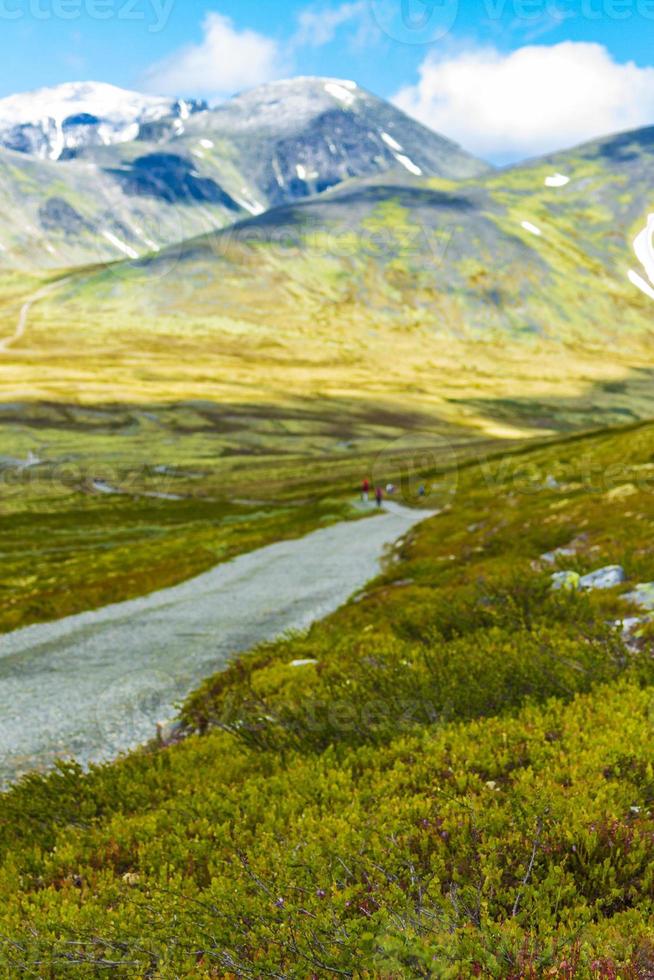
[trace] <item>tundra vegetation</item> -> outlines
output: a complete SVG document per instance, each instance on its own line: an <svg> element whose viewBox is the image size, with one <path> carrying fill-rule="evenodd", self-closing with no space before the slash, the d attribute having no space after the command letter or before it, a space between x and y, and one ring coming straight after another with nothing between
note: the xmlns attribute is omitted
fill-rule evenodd
<svg viewBox="0 0 654 980"><path fill-rule="evenodd" d="M307 632L256 649L204 684L179 710L183 734L86 773L69 761L48 775L29 775L0 798L0 927L3 976L226 977L647 977L654 967L652 908L654 794L652 629L645 620L625 634L622 620L641 613L623 596L654 577L654 424L569 438L459 465L457 491L442 513L419 526L398 546L380 577L342 609ZM552 573L560 569L582 573L620 563L628 580L610 590L552 590Z"/></svg>

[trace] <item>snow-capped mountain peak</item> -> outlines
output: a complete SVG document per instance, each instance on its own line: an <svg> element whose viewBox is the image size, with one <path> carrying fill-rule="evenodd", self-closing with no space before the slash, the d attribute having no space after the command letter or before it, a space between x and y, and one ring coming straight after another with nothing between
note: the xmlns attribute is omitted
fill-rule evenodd
<svg viewBox="0 0 654 980"><path fill-rule="evenodd" d="M44 88L29 93L13 95L0 100L0 144L12 149L55 160L66 154L71 155L81 147L127 142L138 138L144 125L160 122L167 119L178 121L177 130L181 131L185 118L205 105L130 91L106 83L88 82L70 82L51 88Z"/></svg>

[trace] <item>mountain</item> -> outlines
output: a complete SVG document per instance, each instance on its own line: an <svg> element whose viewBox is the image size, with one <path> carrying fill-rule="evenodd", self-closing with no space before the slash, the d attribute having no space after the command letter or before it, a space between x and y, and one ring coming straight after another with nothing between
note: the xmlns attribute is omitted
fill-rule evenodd
<svg viewBox="0 0 654 980"><path fill-rule="evenodd" d="M442 418L498 433L626 420L652 414L649 375L654 267L650 218L654 129L623 133L507 169L455 179L411 172L397 157L405 156L421 170L437 169L436 153L450 146L438 136L422 148L410 142L413 124L373 97L342 85L335 96L329 81L301 80L261 88L220 108L192 115L182 133L163 145L141 142L85 149L75 161L41 161L8 150L0 157L0 212L4 248L0 261L11 266L19 236L25 265L62 265L63 252L120 258L127 246L129 261L70 276L62 289L40 301L30 321L47 325L47 337L84 351L96 344L115 352L103 365L109 379L124 372L125 393L141 392L147 374L158 399L180 397L195 389L195 370L220 381L221 398L244 402L255 392L273 404L291 388L300 397L323 393L374 400L378 392L394 392L405 407L430 405ZM357 155L359 144L380 131L402 147L383 160ZM362 177L324 168L325 188L307 178L320 167L325 146L334 162L353 160L352 170L372 169ZM343 104L329 119L333 154L324 134L326 98ZM38 235L58 252L36 254ZM6 214L7 189L19 188ZM364 127L376 112L378 130ZM301 167L306 179L289 179ZM191 237L201 222L205 234ZM274 206L276 194L289 198Z"/></svg>
<svg viewBox="0 0 654 980"><path fill-rule="evenodd" d="M103 83L88 82L66 84L0 99L0 146L26 153L42 159L67 159L90 147L126 143L154 133L163 138L182 133L185 121L194 112L207 107L204 103L170 99L137 93Z"/></svg>
<svg viewBox="0 0 654 980"><path fill-rule="evenodd" d="M185 184L185 192L174 195L136 193L134 188L107 170L85 161L63 162L37 159L25 154L0 148L0 268L13 268L31 272L39 269L60 268L115 261L157 251L166 244L225 226L247 213L211 180L199 177L190 165L185 169L179 166L177 177L180 185Z"/></svg>
<svg viewBox="0 0 654 980"><path fill-rule="evenodd" d="M73 85L0 102L0 132L4 113L6 124L4 142L14 148L0 150L0 208L3 264L67 265L137 256L196 235L219 229L249 214L259 214L276 205L306 198L351 179L396 170L401 173L462 179L487 173L488 166L351 82L332 79L301 78L262 86L212 110L97 85Z"/></svg>
<svg viewBox="0 0 654 980"><path fill-rule="evenodd" d="M638 244L648 227L654 147L651 130L643 130L466 181L419 177L400 170L349 180L314 197L289 202L218 231L167 248L142 260L72 277L60 291L40 302L34 314L35 329L53 345L63 336L70 348L85 351L109 344L112 354L103 364L103 378L121 377L125 398L181 400L191 391L236 404L254 398L273 404L295 397L343 400L348 405L392 401L404 412L430 412L446 422L503 435L627 421L653 414L651 370L652 299L643 293L649 274ZM96 376L86 382L96 392Z"/></svg>
<svg viewBox="0 0 654 980"><path fill-rule="evenodd" d="M642 265L643 252L636 244L647 230L654 156L654 128L622 134L511 168L460 182L393 171L347 181L316 196L281 205L207 237L188 242L175 249L178 277L184 274L185 264L213 264L216 275L204 277L208 288L227 297L228 289L221 271L223 263L242 262L248 297L257 296L267 263L282 271L289 283L308 264L333 271L324 278L323 299L327 314L336 282L366 310L400 324L420 320L437 324L440 331L476 336L497 330L504 335L586 339L597 333L616 337L649 330L651 308L634 282L634 271L644 278L653 270ZM313 280L310 292L319 303L320 291ZM142 268L156 268L156 260Z"/></svg>
<svg viewBox="0 0 654 980"><path fill-rule="evenodd" d="M654 170L654 126L624 132L586 143L572 150L554 154L532 163L531 167L548 166L556 176L549 178L565 201L567 195L582 194L586 209L593 211L596 234L593 241L588 243L601 258L612 255L613 265L650 299L654 298L654 225L651 214L654 210L654 198L651 191L652 174ZM528 163L524 169L527 174L531 171Z"/></svg>
<svg viewBox="0 0 654 980"><path fill-rule="evenodd" d="M315 194L350 178L367 176L397 168L412 174L462 179L489 172L489 166L462 150L458 145L428 129L388 103L349 81L324 78L297 78L261 86L189 121L184 134L172 142L188 146L195 138L204 137L206 143L196 148L196 157L212 158L216 149L235 159L265 205L271 206Z"/></svg>
<svg viewBox="0 0 654 980"><path fill-rule="evenodd" d="M480 337L496 331L503 336L521 335L583 342L599 336L627 345L635 336L648 337L651 323L650 299L654 296L654 255L651 178L654 167L654 127L614 135L579 147L465 181L456 182L391 173L343 184L318 197L281 206L222 233L216 240L257 248L260 255L271 249L280 254L283 245L291 276L299 255L331 262L348 269L348 282L367 309L394 316L398 324L419 318L437 323L440 330ZM372 267L379 274L371 280Z"/></svg>

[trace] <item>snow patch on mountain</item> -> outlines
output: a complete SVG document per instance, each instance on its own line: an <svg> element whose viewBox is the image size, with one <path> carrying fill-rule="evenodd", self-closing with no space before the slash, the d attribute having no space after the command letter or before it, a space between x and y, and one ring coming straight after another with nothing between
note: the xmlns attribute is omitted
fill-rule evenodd
<svg viewBox="0 0 654 980"><path fill-rule="evenodd" d="M545 178L545 186L552 188L558 188L566 186L570 182L570 178L562 174L558 173Z"/></svg>
<svg viewBox="0 0 654 980"><path fill-rule="evenodd" d="M138 138L143 124L160 122L168 118L177 122L176 132L184 131L181 121L188 119L192 112L204 107L193 103L129 91L106 83L85 82L66 84L0 99L0 143L10 148L53 160L60 159L66 150L74 150L87 145L106 145L129 142Z"/></svg>
<svg viewBox="0 0 654 980"><path fill-rule="evenodd" d="M634 241L634 251L645 271L650 282L648 282L638 273L633 270L629 270L629 280L650 298L654 298L654 213L649 215L644 229L639 233Z"/></svg>
<svg viewBox="0 0 654 980"><path fill-rule="evenodd" d="M403 146L396 141L391 135L385 132L382 132L381 135L383 141L392 149L398 152L403 152Z"/></svg>
<svg viewBox="0 0 654 980"><path fill-rule="evenodd" d="M326 92L347 106L353 105L356 99L353 88L356 89L355 83L329 82L324 86Z"/></svg>
<svg viewBox="0 0 654 980"><path fill-rule="evenodd" d="M396 160L407 170L414 175L419 176L423 175L422 169L407 156L399 153L394 154Z"/></svg>
<svg viewBox="0 0 654 980"><path fill-rule="evenodd" d="M133 259L138 259L138 253L132 248L121 240L111 232L106 229L103 233L104 237L115 247L125 255Z"/></svg>
<svg viewBox="0 0 654 980"><path fill-rule="evenodd" d="M654 288L638 273L634 270L629 270L628 276L631 282L646 295L654 300Z"/></svg>

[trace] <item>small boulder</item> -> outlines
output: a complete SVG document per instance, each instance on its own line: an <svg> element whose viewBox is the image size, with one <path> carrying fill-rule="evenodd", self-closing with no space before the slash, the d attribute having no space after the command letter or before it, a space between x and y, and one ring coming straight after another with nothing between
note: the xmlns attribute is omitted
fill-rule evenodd
<svg viewBox="0 0 654 980"><path fill-rule="evenodd" d="M651 623L654 617L650 614L630 617L615 621L612 625L620 629L623 641L630 650L635 651L639 649L645 627Z"/></svg>
<svg viewBox="0 0 654 980"><path fill-rule="evenodd" d="M573 557L577 554L575 547L561 547L549 552L548 552L540 556L540 560L548 564L555 564L558 558Z"/></svg>
<svg viewBox="0 0 654 980"><path fill-rule="evenodd" d="M641 583L637 585L633 591L621 597L626 600L633 603L643 610L654 611L654 582L649 583Z"/></svg>
<svg viewBox="0 0 654 980"><path fill-rule="evenodd" d="M579 588L580 576L578 573L571 571L560 571L552 574L553 590L561 590L572 591Z"/></svg>
<svg viewBox="0 0 654 980"><path fill-rule="evenodd" d="M649 621L649 617L643 616L636 616L632 617L627 617L621 620L616 621L615 625L622 629L623 634L627 635L631 634L639 627L645 624Z"/></svg>
<svg viewBox="0 0 654 980"><path fill-rule="evenodd" d="M318 664L318 660L314 659L298 659L290 662L289 667L296 668Z"/></svg>
<svg viewBox="0 0 654 980"><path fill-rule="evenodd" d="M583 590L609 589L626 582L626 575L623 568L618 565L610 565L597 570L582 577L579 581L579 587Z"/></svg>

